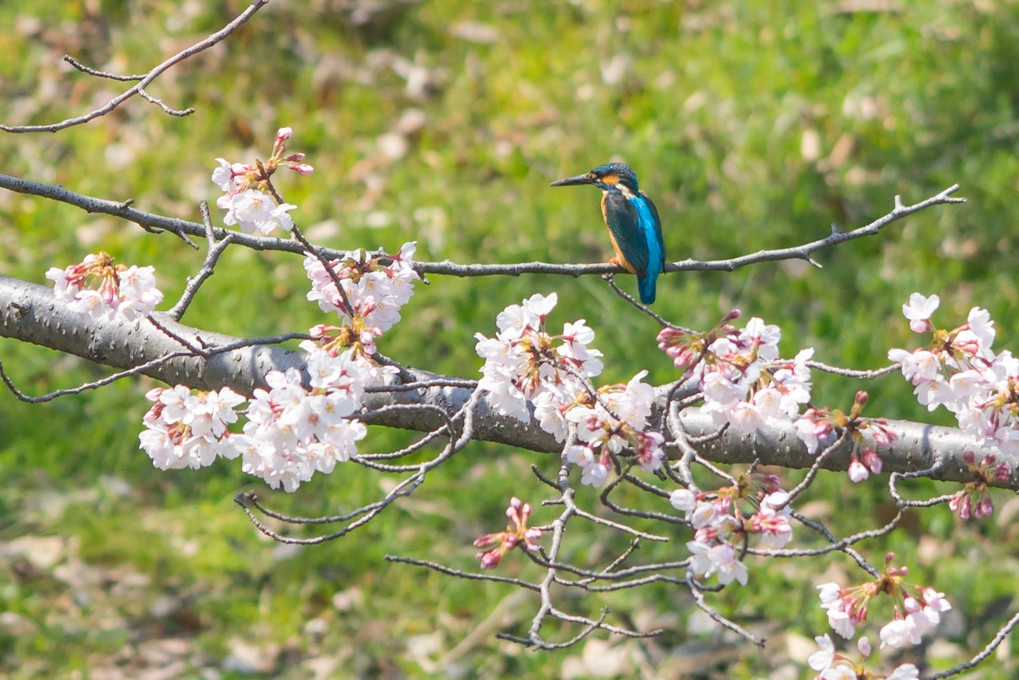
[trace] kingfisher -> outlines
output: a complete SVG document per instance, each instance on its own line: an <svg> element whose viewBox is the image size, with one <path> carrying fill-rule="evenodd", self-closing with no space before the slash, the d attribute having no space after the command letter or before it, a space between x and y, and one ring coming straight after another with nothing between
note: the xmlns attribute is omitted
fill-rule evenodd
<svg viewBox="0 0 1019 680"><path fill-rule="evenodd" d="M639 296L642 303L649 305L655 301L657 277L663 272L665 263L664 244L660 219L655 205L638 186L637 176L629 166L620 162L611 162L599 166L585 174L569 177L553 182L550 186L568 186L590 184L602 190L601 208L604 221L608 229L616 255L609 262L637 275Z"/></svg>

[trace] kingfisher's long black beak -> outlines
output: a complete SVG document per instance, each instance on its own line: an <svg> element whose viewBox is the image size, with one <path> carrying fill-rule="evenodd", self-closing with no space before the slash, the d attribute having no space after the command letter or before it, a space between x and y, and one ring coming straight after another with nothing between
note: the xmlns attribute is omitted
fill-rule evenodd
<svg viewBox="0 0 1019 680"><path fill-rule="evenodd" d="M585 174L564 178L551 183L550 186L554 187L559 186L567 186L589 184L593 184L595 181L595 177L590 173L585 173Z"/></svg>

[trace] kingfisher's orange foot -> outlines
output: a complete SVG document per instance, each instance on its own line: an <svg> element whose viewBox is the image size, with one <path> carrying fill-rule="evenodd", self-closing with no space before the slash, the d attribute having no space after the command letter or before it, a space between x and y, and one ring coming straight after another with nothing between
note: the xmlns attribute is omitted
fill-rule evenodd
<svg viewBox="0 0 1019 680"><path fill-rule="evenodd" d="M610 264L618 266L622 266L617 257L612 257L609 261L608 259L608 264Z"/></svg>

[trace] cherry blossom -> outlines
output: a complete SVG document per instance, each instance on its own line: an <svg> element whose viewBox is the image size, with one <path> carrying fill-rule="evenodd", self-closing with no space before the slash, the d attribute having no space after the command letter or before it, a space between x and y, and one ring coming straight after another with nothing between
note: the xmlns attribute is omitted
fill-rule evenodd
<svg viewBox="0 0 1019 680"><path fill-rule="evenodd" d="M917 668L912 664L903 664L897 667L888 675L873 672L865 667L864 662L855 662L847 655L836 650L833 642L829 635L814 637L819 650L812 653L807 660L808 666L818 673L814 680L857 680L861 678L886 678L886 680L914 680L919 677ZM857 646L863 659L867 659L871 654L871 647L866 637L861 637Z"/></svg>
<svg viewBox="0 0 1019 680"><path fill-rule="evenodd" d="M942 406L955 415L961 429L984 439L986 447L1011 455L1019 453L1019 361L1008 350L996 354L992 347L995 336L995 328L987 310L977 307L971 308L965 324L951 330L936 329L929 318L937 306L937 296L925 297L915 292L902 310L914 332L933 332L930 346L912 351L897 348L889 351L888 358L899 364L903 377L912 383L918 401L932 411Z"/></svg>
<svg viewBox="0 0 1019 680"><path fill-rule="evenodd" d="M893 553L886 556L886 566L877 578L859 585L844 588L833 582L818 586L821 608L826 610L830 624L835 632L844 638L850 639L858 628L867 621L871 606L876 597L887 596L892 602L892 618L880 628L881 647L899 648L920 643L923 636L933 630L940 623L940 614L951 609L951 605L943 594L932 588L907 583L908 568L892 566Z"/></svg>
<svg viewBox="0 0 1019 680"><path fill-rule="evenodd" d="M290 229L294 226L288 212L297 206L284 203L278 205L270 195L255 189L247 189L235 194L226 194L217 198L217 206L227 211L224 222L228 226L236 225L245 233L253 233L257 231L267 235L277 228Z"/></svg>
<svg viewBox="0 0 1019 680"><path fill-rule="evenodd" d="M609 462L609 456L607 452L597 455L592 447L585 445L571 445L565 450L564 457L566 461L579 467L582 473L581 484L598 487L602 485L607 479L610 471Z"/></svg>
<svg viewBox="0 0 1019 680"><path fill-rule="evenodd" d="M856 627L866 621L866 599L862 603L854 597L852 592L841 588L838 584L831 582L818 586L821 607L827 611L829 623L834 631L845 639L849 639L853 636Z"/></svg>
<svg viewBox="0 0 1019 680"><path fill-rule="evenodd" d="M488 404L500 413L529 423L532 412L543 430L564 444L572 427L579 442L564 449L564 460L581 468L581 483L598 487L607 480L615 456L630 454L643 470L656 471L665 459L664 436L647 428L655 395L652 387L643 381L647 371L640 372L624 385L606 385L596 388L589 380L602 373L602 353L590 347L595 335L583 319L564 324L562 334L552 335L547 328L547 320L557 303L557 295L553 293L547 296L536 294L516 305L507 306L496 318L498 332L494 338L476 333L476 352L485 360L478 388L487 393Z"/></svg>
<svg viewBox="0 0 1019 680"><path fill-rule="evenodd" d="M573 404L567 414L567 420L576 424L578 438L594 451L604 450L612 454L618 454L625 450L632 450L640 466L647 471L655 471L664 460L663 437L658 432L644 432L654 396L653 388L642 381L647 372L642 370L624 386L617 385L600 388L595 398Z"/></svg>
<svg viewBox="0 0 1019 680"><path fill-rule="evenodd" d="M791 360L779 360L778 342L781 338L780 329L756 317L750 319L742 330L727 323L741 315L735 310L708 333L692 333L669 327L659 333L658 344L673 359L676 366L698 380L704 399L703 411L712 416L718 426L727 425L740 431L749 431L795 420L801 406L809 401L811 392L810 371L807 365L813 354L813 349L802 350Z"/></svg>
<svg viewBox="0 0 1019 680"><path fill-rule="evenodd" d="M746 566L737 557L736 549L730 543L721 543L711 546L700 541L687 542L687 547L691 554L690 568L697 574L706 577L716 573L720 584L726 585L734 580L745 586L749 578Z"/></svg>
<svg viewBox="0 0 1019 680"><path fill-rule="evenodd" d="M778 480L772 476L757 473L739 475L734 485L707 492L684 488L677 489L670 494L669 503L684 514L684 518L695 530L695 539L686 544L691 553L691 568L695 573L707 577L717 572L720 584L725 585L734 581L745 585L748 578L747 569L738 556L747 535L759 534L762 546L767 549L780 549L792 539L792 529L789 522L792 512L789 507L790 495L777 486ZM753 506L757 512L748 513L741 505Z"/></svg>
<svg viewBox="0 0 1019 680"><path fill-rule="evenodd" d="M177 386L173 388L156 388L147 392L146 397L154 403L143 419L145 428L139 436L140 447L149 455L155 467L162 469L201 468L209 465L219 456L230 458L236 456L226 428L237 420L236 407L244 402L244 398L228 387L216 391L192 393L187 387Z"/></svg>
<svg viewBox="0 0 1019 680"><path fill-rule="evenodd" d="M808 664L810 668L816 671L824 671L831 667L836 657L836 652L831 637L827 634L823 636L818 636L814 638L815 642L818 646L819 650L811 654L808 658Z"/></svg>
<svg viewBox="0 0 1019 680"><path fill-rule="evenodd" d="M908 619L904 619L896 618L886 624L880 630L879 636L881 640L881 648L888 646L895 648L901 648L921 643L921 637L918 629L914 622Z"/></svg>
<svg viewBox="0 0 1019 680"><path fill-rule="evenodd" d="M770 549L781 549L792 539L792 529L789 521L790 511L786 509L777 511L762 504L760 511L751 517L750 530L761 534L761 542L763 547Z"/></svg>
<svg viewBox="0 0 1019 680"><path fill-rule="evenodd" d="M156 286L154 268L150 266L143 267L114 264L114 259L105 252L87 255L81 262L62 269L50 268L44 276L54 282L54 293L57 298L67 302L70 309L87 314L96 319L107 320L120 319L131 321L150 315L163 298L163 294Z"/></svg>
<svg viewBox="0 0 1019 680"><path fill-rule="evenodd" d="M851 459L851 461L847 471L850 479L853 483L858 483L866 480L869 476L869 471L865 465L854 455Z"/></svg>
<svg viewBox="0 0 1019 680"><path fill-rule="evenodd" d="M911 329L915 332L920 333L930 330L931 326L930 322L930 318L940 303L940 298L936 295L925 297L919 293L914 293L910 296L908 304L902 306L903 315L909 320Z"/></svg>
<svg viewBox="0 0 1019 680"><path fill-rule="evenodd" d="M301 347L307 351L310 389L303 387L301 374L295 369L269 372L265 378L268 389L256 387L249 401L226 386L215 392L192 391L182 385L151 390L147 396L154 404L144 418L145 429L139 436L140 446L160 469L207 466L219 457L231 459L241 456L243 471L266 480L271 487L294 491L316 473L331 473L338 462L344 462L357 452L357 443L368 433L365 425L352 416L360 409L365 387L376 383L385 373L371 370L370 360L349 349L337 354L312 341L305 341ZM229 431L242 412L246 419L240 433Z"/></svg>
<svg viewBox="0 0 1019 680"><path fill-rule="evenodd" d="M834 408L808 408L794 424L797 434L810 453L816 453L822 445L826 447L835 442L837 432L842 432L852 444L850 463L847 469L848 476L853 483L859 483L867 479L871 473L878 474L883 470L883 461L871 443L881 446L890 446L897 436L890 428L886 420L881 418L862 418L861 414L869 398L868 392L858 391L848 414ZM865 438L864 433L870 434L870 442Z"/></svg>
<svg viewBox="0 0 1019 680"><path fill-rule="evenodd" d="M346 462L356 451L356 443L366 435L367 430L363 423L351 417L359 407L365 379L363 368L349 350L330 359L339 364L333 381L323 388L314 388L309 392L302 386L300 373L293 369L271 372L265 377L270 389L256 389L246 413L248 420L244 426L244 446L238 446L243 456L242 470L250 474L261 477L273 488L281 487L292 492L303 482L310 480L315 472L331 473L337 462Z"/></svg>
<svg viewBox="0 0 1019 680"><path fill-rule="evenodd" d="M343 295L338 291L333 277L318 258L309 255L305 258L304 267L311 284L307 299L318 304L322 311L339 314L346 332L346 346L360 345L368 354L374 353L374 338L382 335L400 320L399 309L411 299L415 282L421 278L413 268L413 258L417 243L409 242L403 245L397 254L391 255L381 252L369 253L360 249L347 252L329 262L329 267L340 282L352 309L348 311Z"/></svg>
<svg viewBox="0 0 1019 680"><path fill-rule="evenodd" d="M887 676L886 680L915 680L920 677L919 672L915 665L908 663L901 665L894 669L892 673Z"/></svg>
<svg viewBox="0 0 1019 680"><path fill-rule="evenodd" d="M253 163L232 163L222 158L217 158L218 167L213 171L211 179L224 194L217 198L217 207L227 211L223 222L229 226L236 225L245 233L259 232L268 235L277 229L291 230L295 224L289 214L296 206L283 202L271 183L271 176L281 167L288 168L304 176L313 173L313 167L304 162L305 154L301 153L286 154L287 144L292 135L292 128L285 127L278 130L274 143L272 154L265 162L257 160Z"/></svg>

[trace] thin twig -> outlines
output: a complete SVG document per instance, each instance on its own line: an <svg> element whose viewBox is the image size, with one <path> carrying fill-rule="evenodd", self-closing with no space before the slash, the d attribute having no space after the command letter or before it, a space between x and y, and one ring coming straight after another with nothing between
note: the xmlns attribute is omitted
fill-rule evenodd
<svg viewBox="0 0 1019 680"><path fill-rule="evenodd" d="M838 438L817 455L813 464L812 464L803 480L795 487L789 491L788 499L785 505L788 506L797 497L810 486L821 468L824 461L844 444L849 438L849 429L844 427Z"/></svg>
<svg viewBox="0 0 1019 680"><path fill-rule="evenodd" d="M940 673L934 675L926 676L924 680L939 680L957 675L965 671L972 669L987 659L990 655L1008 636L1011 632L1019 623L1019 613L1015 613L1012 618L1001 627L989 643L977 654L968 661Z"/></svg>
<svg viewBox="0 0 1019 680"><path fill-rule="evenodd" d="M468 580L481 580L507 584L536 592L540 589L538 585L520 579L485 573L470 572L452 568L435 562L393 555L385 555L384 559L388 562L401 563L424 567L440 573Z"/></svg>
<svg viewBox="0 0 1019 680"><path fill-rule="evenodd" d="M13 133L44 132L54 132L85 123L110 113L121 104L141 92L165 72L176 65L222 41L244 24L270 0L254 0L248 8L221 29L199 42L179 52L150 70L132 87L91 112L53 124L16 126L0 125L0 130ZM72 60L64 59L83 72L100 77L121 80L134 80L134 76L117 77L110 74L89 69ZM186 115L195 109L186 109L181 112L174 112L155 100L149 99L174 115Z"/></svg>
<svg viewBox="0 0 1019 680"><path fill-rule="evenodd" d="M687 577L690 591L694 598L696 605L718 624L730 630L761 648L765 646L766 640L754 635L734 622L718 613L718 611L707 605L701 588L693 577L691 572Z"/></svg>
<svg viewBox="0 0 1019 680"><path fill-rule="evenodd" d="M203 265L193 277L188 277L185 289L177 303L167 312L174 320L179 321L193 300L202 284L213 275L216 264L225 250L234 240L236 232L230 232L221 239L217 239L212 225L207 201L201 201L200 210L206 230L206 238L209 246Z"/></svg>
<svg viewBox="0 0 1019 680"><path fill-rule="evenodd" d="M756 263L804 258L803 254L840 244L845 241L875 234L883 228L903 218L935 205L963 203L965 199L950 197L959 187L954 185L939 193L911 206L900 206L869 224L849 232L836 232L826 238L786 249L766 250L726 260L704 261L687 260L665 264L665 271L730 271ZM20 193L42 196L80 207L90 212L115 215L150 230L166 230L181 236L205 237L205 228L202 224L167 217L133 209L128 205L82 195L55 186L0 174L0 187ZM422 276L428 274L468 277L503 275L518 276L525 274L550 274L574 277L589 275L617 274L626 272L621 267L607 263L587 264L557 264L541 262L530 262L507 264L458 264L447 260L439 262L415 261L412 266ZM299 241L237 233L234 240L237 244L254 250L305 253L305 248ZM335 259L344 255L344 251L321 247L315 250L324 258ZM221 239L230 231L218 229L214 233Z"/></svg>
<svg viewBox="0 0 1019 680"><path fill-rule="evenodd" d="M685 330L667 320L653 311L646 305L636 299L631 295L622 290L615 281L613 273L602 274L602 279L608 283L615 293L643 313L649 316L662 326L681 330Z"/></svg>
<svg viewBox="0 0 1019 680"><path fill-rule="evenodd" d="M843 377L870 380L895 372L900 368L900 364L892 364L879 369L867 370L848 369L829 365L815 360L810 360L804 363L807 367Z"/></svg>

